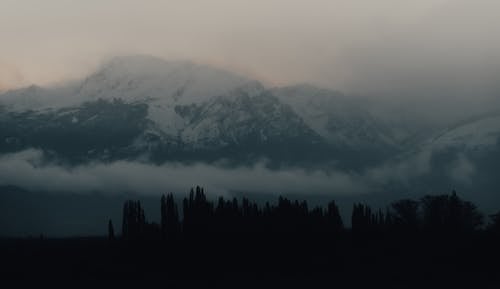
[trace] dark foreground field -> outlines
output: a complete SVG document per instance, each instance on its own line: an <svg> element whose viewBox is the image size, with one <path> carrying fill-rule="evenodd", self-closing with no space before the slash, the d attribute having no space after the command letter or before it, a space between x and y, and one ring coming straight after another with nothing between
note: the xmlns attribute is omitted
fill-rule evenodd
<svg viewBox="0 0 500 289"><path fill-rule="evenodd" d="M292 235L276 237L263 237L235 236L194 238L190 240L164 241L155 240L127 241L118 239L96 238L52 239L3 239L0 246L1 264L0 278L3 284L24 285L35 285L61 283L70 288L90 284L94 287L105 287L166 288L174 286L188 288L260 288L264 287L283 288L289 287L320 288L500 288L500 241L495 237L482 233L472 236L362 236L347 232L335 238L324 237L296 238Z"/></svg>
<svg viewBox="0 0 500 289"><path fill-rule="evenodd" d="M35 287L62 282L67 289L76 287L191 288L292 288L500 288L500 213L491 216L487 226L483 222L484 217L471 202L462 200L454 191L451 195L426 196L419 200L401 200L395 202L384 212L362 204L355 204L352 211L351 227L346 228L336 203L332 201L325 207L310 208L306 202L293 201L280 197L277 203L261 206L248 200L226 200L220 197L215 204L206 198L201 187L197 187L182 202L182 215L172 194L162 197L159 205L161 220L160 224L147 221L141 202L129 200L124 203L120 235L116 231L111 219L108 224L108 237L94 238L48 239L43 237L27 239L5 239L0 242L1 269L0 274L2 283L18 286L26 284Z"/></svg>

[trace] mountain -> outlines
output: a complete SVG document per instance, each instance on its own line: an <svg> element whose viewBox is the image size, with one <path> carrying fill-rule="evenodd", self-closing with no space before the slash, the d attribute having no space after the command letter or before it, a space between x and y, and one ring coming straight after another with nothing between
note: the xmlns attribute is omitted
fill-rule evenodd
<svg viewBox="0 0 500 289"><path fill-rule="evenodd" d="M435 157L445 161L461 164L465 164L469 168L470 176L474 182L479 182L484 181L478 178L494 180L498 179L495 175L500 169L500 113L495 113L462 122L452 127L433 139L427 144L426 148L432 151ZM491 178L485 176L491 176Z"/></svg>
<svg viewBox="0 0 500 289"><path fill-rule="evenodd" d="M385 159L390 158L403 150L402 144L404 139L399 136L396 127L390 125L383 120L373 115L366 106L357 99L348 96L342 93L305 84L271 89L273 93L284 103L286 103L303 119L306 124L330 144L348 148L357 153L353 160L362 159L362 162L368 165L376 165Z"/></svg>
<svg viewBox="0 0 500 289"><path fill-rule="evenodd" d="M41 87L33 86L0 94L0 155L35 148L43 151L48 161L70 166L86 163L126 160L158 164L169 162L184 163L205 162L228 166L252 165L262 161L270 168L293 167L312 169L339 170L362 177L368 176L369 182L375 182L376 189L395 192L441 190L447 191L453 187L462 191L485 190L484 196L492 196L500 184L495 173L500 170L500 114L496 113L462 121L445 129L435 128L427 130L404 128L412 126L386 121L358 98L352 98L341 93L304 84L269 89L257 81L219 69L183 61L168 61L148 56L116 57L83 79L55 87Z"/></svg>
<svg viewBox="0 0 500 289"><path fill-rule="evenodd" d="M459 149L465 152L475 152L488 151L495 148L499 145L500 137L500 114L496 113L469 120L463 121L451 127L444 131L438 136L431 140L429 145L431 145L434 150L449 149Z"/></svg>
<svg viewBox="0 0 500 289"><path fill-rule="evenodd" d="M397 140L388 127L346 96L339 93L306 85L269 89L258 82L220 69L184 61L167 61L149 56L116 57L85 78L59 87L44 88L32 86L0 95L0 140L0 152L10 152L35 147L72 162L125 159L141 159L160 163L171 160L180 161L216 161L221 159L236 163L251 163L263 158L279 164L315 164L335 162L338 166L355 167L376 163L399 149Z"/></svg>
<svg viewBox="0 0 500 289"><path fill-rule="evenodd" d="M415 190L444 190L452 188L463 192L467 192L474 198L487 202L494 199L498 199L498 188L500 184L497 173L500 169L500 114L494 113L462 121L451 126L430 138L421 145L415 145L411 151L407 151L400 162L404 162L413 159L420 167L418 176L411 180L411 186Z"/></svg>
<svg viewBox="0 0 500 289"><path fill-rule="evenodd" d="M348 146L371 148L376 147L399 147L398 139L391 127L370 113L358 100L335 91L320 88L305 84L297 85L272 89L273 93L283 102L289 104L296 113L315 131L326 139L331 143L341 143Z"/></svg>
<svg viewBox="0 0 500 289"><path fill-rule="evenodd" d="M75 98L75 86L72 84L66 84L61 86L47 87L42 87L34 85L24 88L8 91L3 94L0 94L0 106L10 111L21 112L29 110L36 110L40 111L46 109L52 109L66 107L79 104L82 101Z"/></svg>

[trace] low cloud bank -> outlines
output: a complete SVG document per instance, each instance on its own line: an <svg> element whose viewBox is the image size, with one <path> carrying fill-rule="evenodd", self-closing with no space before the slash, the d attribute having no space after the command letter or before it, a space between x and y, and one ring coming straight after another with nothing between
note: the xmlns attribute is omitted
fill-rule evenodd
<svg viewBox="0 0 500 289"><path fill-rule="evenodd" d="M200 163L192 165L173 163L157 165L136 161L117 161L109 163L94 163L70 167L66 167L46 162L43 151L32 149L0 156L0 185L11 185L34 191L45 191L65 193L82 193L97 192L113 194L130 193L153 195L169 192L184 194L190 187L198 185L204 186L209 194L222 195L229 195L236 192L249 193L288 194L308 194L340 196L353 195L382 191L389 185L398 184L398 187L410 187L415 180L432 174L432 151L425 151L401 160L387 163L358 173L333 170L308 170L293 168L274 170L267 168L264 162L260 162L250 167L242 167L230 168ZM476 171L473 163L461 154L458 159L448 165L448 175L451 181L469 183Z"/></svg>
<svg viewBox="0 0 500 289"><path fill-rule="evenodd" d="M281 194L286 193L345 194L358 194L366 191L367 187L357 176L339 172L307 171L300 169L270 170L261 162L252 167L226 168L204 164L186 165L176 163L158 166L146 163L127 161L118 161L110 163L96 163L67 168L52 164L43 164L44 155L42 151L32 149L17 153L9 154L0 157L0 185L13 185L32 190L78 193L92 192L121 193L129 192L147 194L159 194L169 191L176 193L185 193L190 186L201 185L205 187L209 193L226 194L233 192L261 192Z"/></svg>

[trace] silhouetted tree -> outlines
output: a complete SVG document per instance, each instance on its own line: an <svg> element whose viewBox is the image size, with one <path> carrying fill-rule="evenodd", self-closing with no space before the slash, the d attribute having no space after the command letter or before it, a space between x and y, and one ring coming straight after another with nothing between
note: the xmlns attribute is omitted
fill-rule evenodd
<svg viewBox="0 0 500 289"><path fill-rule="evenodd" d="M500 234L500 211L495 214L490 215L491 222L490 223L488 226L488 230L495 233L496 234Z"/></svg>
<svg viewBox="0 0 500 289"><path fill-rule="evenodd" d="M216 205L207 199L202 187L197 186L191 189L188 197L183 199L183 218L181 219L172 193L161 196L161 224L147 223L140 201L126 201L124 205L122 233L124 238L134 239L138 238L142 239L161 238L168 240L173 240L183 237L187 240L196 241L200 239L221 238L217 240L232 240L259 237L274 238L279 241L290 240L299 240L314 235L319 238L338 236L343 232L344 225L337 204L333 201L329 202L325 208L319 207L309 209L307 201L290 200L280 195L276 204L271 205L268 201L262 208L245 197L240 202L235 198L226 201L223 197L218 198ZM473 203L461 200L454 191L451 195L425 196L418 202L413 200L405 199L394 202L385 212L380 209L376 210L365 204L353 204L352 217L352 233L364 235L397 234L403 232L425 233L432 232L452 233L461 232L468 232L478 229L482 222L482 216ZM490 230L499 230L500 213L493 216ZM110 238L115 232L110 220L108 227Z"/></svg>
<svg viewBox="0 0 500 289"><path fill-rule="evenodd" d="M189 199L183 199L183 211L184 217L183 226L183 230L187 235L191 235L195 234L197 235L206 233L211 224L212 218L214 214L213 204L207 201L203 188L197 186L195 192L192 188L189 195Z"/></svg>
<svg viewBox="0 0 500 289"><path fill-rule="evenodd" d="M391 222L394 227L399 230L408 231L417 231L419 224L419 202L413 200L407 199L397 201L391 204L391 209L393 210L389 213L391 216Z"/></svg>
<svg viewBox="0 0 500 289"><path fill-rule="evenodd" d="M145 233L145 229L146 223L144 211L141 205L140 201L126 201L124 205L123 211L123 215L122 236L125 238L134 238L141 237L142 234Z"/></svg>
<svg viewBox="0 0 500 289"><path fill-rule="evenodd" d="M373 215L370 207L366 205L362 204L354 204L352 212L351 223L352 221L352 228L353 232L365 233L373 230L374 228L373 224L374 220L374 216Z"/></svg>
<svg viewBox="0 0 500 289"><path fill-rule="evenodd" d="M167 238L171 239L179 237L180 232L180 223L179 216L176 204L172 192L166 196L166 198L164 194L161 199L161 230L163 238Z"/></svg>
<svg viewBox="0 0 500 289"><path fill-rule="evenodd" d="M476 206L470 202L461 200L457 195L455 191L450 195L426 196L421 199L423 214L424 227L428 230L436 232L460 232L476 230L478 228L482 225L483 218L482 214L478 211Z"/></svg>
<svg viewBox="0 0 500 289"><path fill-rule="evenodd" d="M114 228L113 225L111 218L108 223L108 239L110 240L114 240L115 238Z"/></svg>
<svg viewBox="0 0 500 289"><path fill-rule="evenodd" d="M332 201L328 203L326 214L326 220L327 224L332 231L337 233L341 231L344 227L342 219L338 208L335 202L336 201Z"/></svg>

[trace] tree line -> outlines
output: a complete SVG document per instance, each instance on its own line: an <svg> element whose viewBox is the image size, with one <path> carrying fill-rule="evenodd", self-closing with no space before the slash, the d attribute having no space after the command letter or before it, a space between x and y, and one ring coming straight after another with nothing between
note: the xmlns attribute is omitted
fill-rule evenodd
<svg viewBox="0 0 500 289"><path fill-rule="evenodd" d="M290 200L280 196L276 204L265 203L262 207L246 198L238 199L226 199L220 196L215 202L207 199L203 187L191 188L189 195L182 200L182 211L178 206L172 193L162 195L160 203L161 217L160 224L146 221L144 210L140 201L127 200L123 206L122 239L159 239L176 240L214 235L221 236L254 236L258 235L273 236L307 236L322 235L335 236L348 232L355 234L382 234L386 233L397 234L468 234L480 231L500 233L500 212L490 216L490 221L485 223L485 217L472 202L462 200L454 190L451 194L435 195L428 195L418 200L404 199L391 203L385 210L373 208L365 204L358 203L353 205L350 228L346 227L335 201L331 201L324 207L319 206L310 208L306 201ZM109 238L115 239L115 231L111 219L108 224Z"/></svg>

